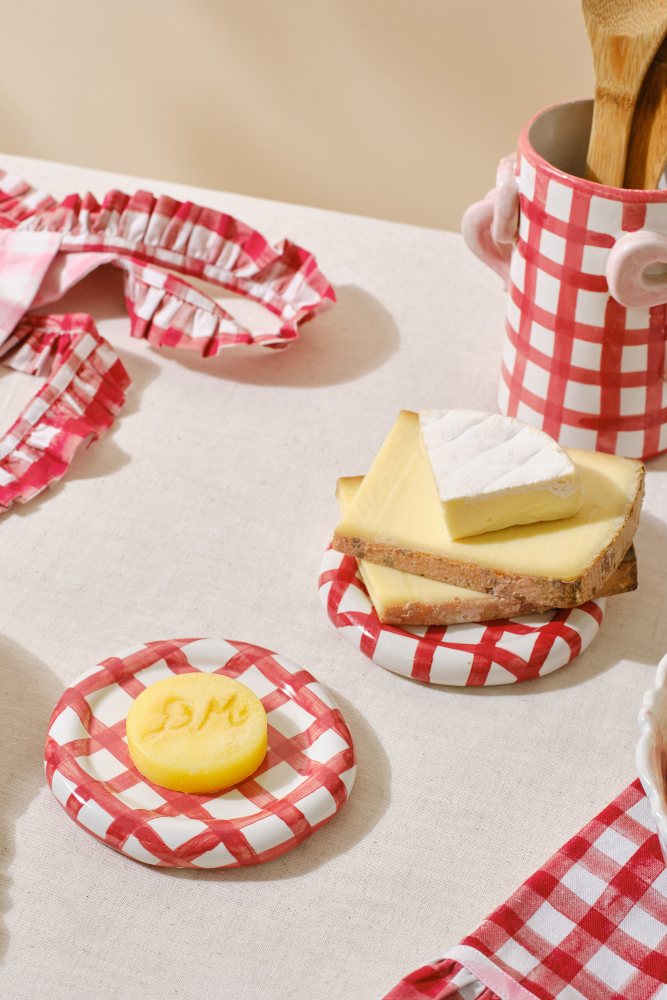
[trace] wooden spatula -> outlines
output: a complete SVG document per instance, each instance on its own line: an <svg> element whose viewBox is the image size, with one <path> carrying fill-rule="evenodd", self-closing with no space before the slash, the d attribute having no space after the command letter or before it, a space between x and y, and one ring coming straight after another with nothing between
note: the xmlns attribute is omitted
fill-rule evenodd
<svg viewBox="0 0 667 1000"><path fill-rule="evenodd" d="M627 150L635 106L645 74L667 32L667 0L582 0L582 8L593 56L595 80L595 102L591 135L586 166L586 178L614 187L621 187L624 179Z"/></svg>
<svg viewBox="0 0 667 1000"><path fill-rule="evenodd" d="M624 188L656 189L667 162L667 39L665 39L648 69L637 101L630 135L624 181Z"/></svg>

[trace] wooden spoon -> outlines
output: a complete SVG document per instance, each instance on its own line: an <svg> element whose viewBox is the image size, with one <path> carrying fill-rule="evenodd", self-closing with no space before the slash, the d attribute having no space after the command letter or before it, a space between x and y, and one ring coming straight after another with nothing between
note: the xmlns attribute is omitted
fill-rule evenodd
<svg viewBox="0 0 667 1000"><path fill-rule="evenodd" d="M586 178L614 187L621 187L623 183L628 143L635 106L645 74L667 31L667 0L582 0L583 12L593 56L595 83L595 101L592 128L586 166Z"/></svg>
<svg viewBox="0 0 667 1000"><path fill-rule="evenodd" d="M667 37L661 45L646 74L636 106L630 135L624 181L624 188L645 189L656 189L667 162Z"/></svg>

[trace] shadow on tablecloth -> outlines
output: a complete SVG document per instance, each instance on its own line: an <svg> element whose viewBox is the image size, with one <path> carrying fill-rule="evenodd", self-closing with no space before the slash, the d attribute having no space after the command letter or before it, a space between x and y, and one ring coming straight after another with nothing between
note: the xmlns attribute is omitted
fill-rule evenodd
<svg viewBox="0 0 667 1000"><path fill-rule="evenodd" d="M11 892L12 881L8 873L16 853L16 828L19 819L45 784L44 775L44 744L50 715L63 689L62 683L48 667L17 643L5 636L0 636L0 703L3 707L2 720L0 727L0 758L3 762L2 791L0 795L0 846L2 861L0 865L0 919L16 904ZM9 944L9 934L3 918L0 922L0 963L4 957Z"/></svg>
<svg viewBox="0 0 667 1000"><path fill-rule="evenodd" d="M399 346L399 331L390 313L371 295L355 285L343 285L335 288L338 303L329 311L300 326L298 339L287 350L277 351L243 345L228 348L215 358L202 358L198 353L174 348L154 348L145 343L147 354L154 353L167 357L188 369L225 380L249 384L313 388L352 381L378 368L387 361ZM122 272L111 265L105 265L92 272L57 302L34 310L37 314L83 312L90 314L96 322L127 317ZM276 319L260 306L225 290L203 283L207 291L215 296L222 306L240 314L239 318L248 323L248 315L266 314L260 321L261 328ZM115 338L114 344L135 383L137 374L131 370L131 362L139 360L136 354L124 355Z"/></svg>
<svg viewBox="0 0 667 1000"><path fill-rule="evenodd" d="M299 339L282 352L243 345L225 349L216 358L202 358L199 354L173 348L150 348L189 369L221 379L249 384L293 387L314 388L353 381L378 368L390 358L399 346L399 331L391 315L373 296L353 284L336 287L337 304L329 311L302 325L299 329Z"/></svg>

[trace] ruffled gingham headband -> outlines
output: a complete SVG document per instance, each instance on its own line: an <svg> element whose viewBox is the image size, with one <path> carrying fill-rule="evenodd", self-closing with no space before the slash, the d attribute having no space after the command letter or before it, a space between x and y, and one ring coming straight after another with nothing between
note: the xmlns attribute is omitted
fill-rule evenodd
<svg viewBox="0 0 667 1000"><path fill-rule="evenodd" d="M15 501L26 502L63 476L79 444L87 438L99 438L110 428L131 382L116 353L98 332L91 317L84 314L29 316L29 309L55 302L69 289L98 266L111 263L125 271L125 294L133 337L146 339L151 345L197 350L205 357L217 356L226 347L247 343L280 351L298 337L298 325L334 305L335 294L310 253L285 239L274 248L256 231L227 214L139 190L132 197L116 190L106 194L101 206L91 194L69 196L59 204L18 177L0 171L0 364L48 379L0 442L0 514ZM258 302L281 320L278 333L253 332L234 319L214 300L191 285L181 274L203 280Z"/></svg>

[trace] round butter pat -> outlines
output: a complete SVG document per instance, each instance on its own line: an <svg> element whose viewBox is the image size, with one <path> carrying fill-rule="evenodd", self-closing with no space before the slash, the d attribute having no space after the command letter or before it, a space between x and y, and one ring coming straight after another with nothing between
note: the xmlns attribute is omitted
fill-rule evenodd
<svg viewBox="0 0 667 1000"><path fill-rule="evenodd" d="M130 756L137 769L153 783L172 790L201 794L217 791L234 785L253 773L263 761L267 751L267 723L265 710L256 695L242 683L220 674L188 673L164 679L150 686L138 696L129 710L126 729Z"/></svg>

